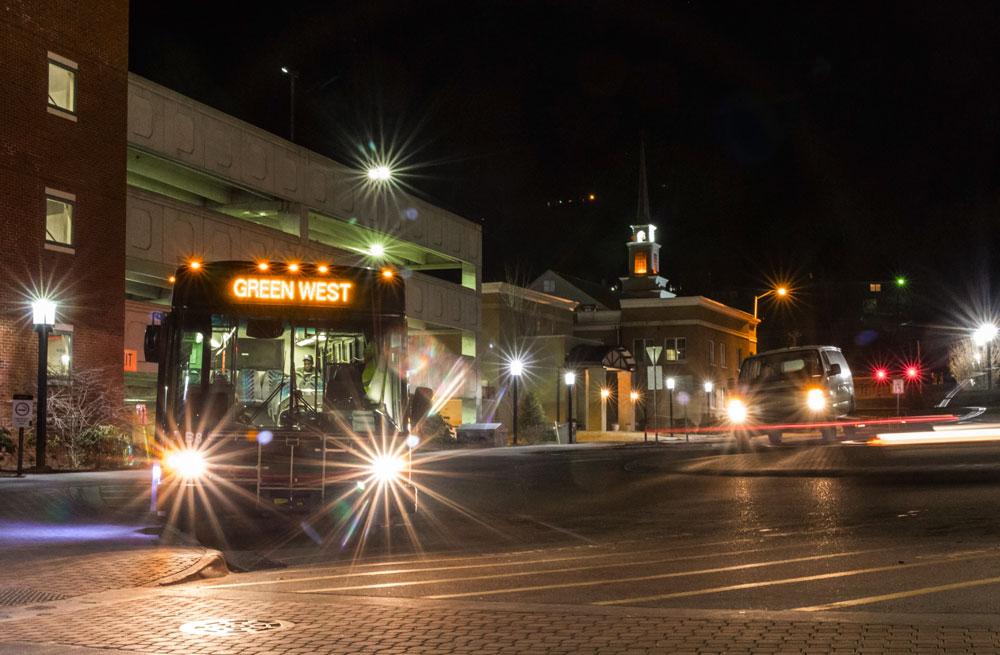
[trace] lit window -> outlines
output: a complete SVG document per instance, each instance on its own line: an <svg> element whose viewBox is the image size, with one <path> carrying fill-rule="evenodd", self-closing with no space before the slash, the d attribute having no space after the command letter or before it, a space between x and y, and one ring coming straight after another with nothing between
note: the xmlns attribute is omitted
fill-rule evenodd
<svg viewBox="0 0 1000 655"><path fill-rule="evenodd" d="M645 251L640 251L635 254L633 271L635 275L647 275L647 255Z"/></svg>
<svg viewBox="0 0 1000 655"><path fill-rule="evenodd" d="M46 199L46 208L45 241L62 245L72 245L72 224L74 204L71 200L49 196Z"/></svg>
<svg viewBox="0 0 1000 655"><path fill-rule="evenodd" d="M879 283L870 283L869 287L871 293L880 293L881 291L881 284Z"/></svg>
<svg viewBox="0 0 1000 655"><path fill-rule="evenodd" d="M686 338L681 337L679 338L667 338L664 342L664 360L673 362L678 361L684 361L686 358Z"/></svg>
<svg viewBox="0 0 1000 655"><path fill-rule="evenodd" d="M72 365L72 333L56 330L48 334L47 367L49 376L55 378L64 378L69 377Z"/></svg>
<svg viewBox="0 0 1000 655"><path fill-rule="evenodd" d="M71 113L76 113L76 65L62 58L54 59L50 52L50 57L48 61L48 106Z"/></svg>

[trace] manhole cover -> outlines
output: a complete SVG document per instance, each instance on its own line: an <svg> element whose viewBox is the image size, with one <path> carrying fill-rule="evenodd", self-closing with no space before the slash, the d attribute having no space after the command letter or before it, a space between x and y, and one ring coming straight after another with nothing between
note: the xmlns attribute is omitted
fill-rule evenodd
<svg viewBox="0 0 1000 655"><path fill-rule="evenodd" d="M0 606L16 606L64 599L69 596L61 594L37 590L29 588L7 587L0 587Z"/></svg>
<svg viewBox="0 0 1000 655"><path fill-rule="evenodd" d="M187 622L180 626L180 630L186 634L216 636L223 636L253 634L292 627L294 623L283 621L255 619L208 619L197 621Z"/></svg>

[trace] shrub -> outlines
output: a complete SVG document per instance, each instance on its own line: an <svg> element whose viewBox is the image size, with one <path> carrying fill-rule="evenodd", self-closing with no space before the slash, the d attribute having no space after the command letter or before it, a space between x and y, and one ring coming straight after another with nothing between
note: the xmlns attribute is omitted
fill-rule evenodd
<svg viewBox="0 0 1000 655"><path fill-rule="evenodd" d="M117 467L127 463L130 453L131 441L119 427L111 425L96 425L85 430L77 437L76 444L83 464L97 468L104 466Z"/></svg>
<svg viewBox="0 0 1000 655"><path fill-rule="evenodd" d="M0 427L0 452L13 453L15 446L14 440L11 434L7 429Z"/></svg>

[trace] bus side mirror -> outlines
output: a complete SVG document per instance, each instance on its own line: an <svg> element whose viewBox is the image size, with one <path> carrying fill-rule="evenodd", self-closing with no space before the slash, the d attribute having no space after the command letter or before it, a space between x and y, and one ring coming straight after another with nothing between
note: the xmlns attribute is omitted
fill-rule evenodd
<svg viewBox="0 0 1000 655"><path fill-rule="evenodd" d="M146 327L143 346L144 358L146 362L155 363L159 362L160 341L162 330L162 325L150 325Z"/></svg>

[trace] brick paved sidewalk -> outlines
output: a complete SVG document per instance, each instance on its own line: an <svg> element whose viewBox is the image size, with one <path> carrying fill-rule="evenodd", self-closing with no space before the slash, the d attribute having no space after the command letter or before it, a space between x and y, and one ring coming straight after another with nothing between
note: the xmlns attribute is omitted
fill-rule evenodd
<svg viewBox="0 0 1000 655"><path fill-rule="evenodd" d="M323 653L549 653L585 654L610 653L1000 653L1000 625L961 625L961 621L911 619L862 615L858 617L753 613L745 617L733 612L690 611L446 602L316 596L304 597L286 594L166 592L161 590L136 597L24 620L0 621L0 652L17 652L30 646L61 645L158 654L193 653L221 655Z"/></svg>

